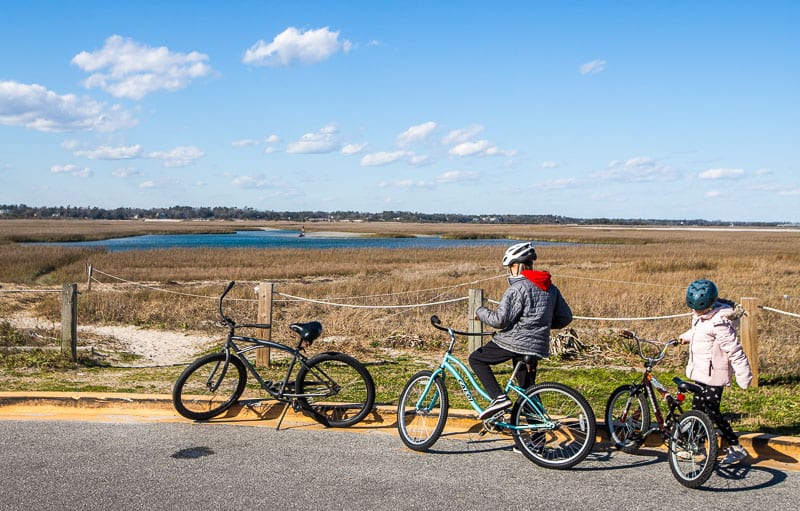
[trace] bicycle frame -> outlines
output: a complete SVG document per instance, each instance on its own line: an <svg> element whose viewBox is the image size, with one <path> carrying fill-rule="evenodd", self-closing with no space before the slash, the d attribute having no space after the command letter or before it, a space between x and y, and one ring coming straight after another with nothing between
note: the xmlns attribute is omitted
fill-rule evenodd
<svg viewBox="0 0 800 511"><path fill-rule="evenodd" d="M675 416L680 416L683 412L680 402L680 396L677 400L669 391L652 373L650 368L646 369L641 383L637 384L637 388L644 388L650 406L653 411L657 426L652 427L647 431L643 433L644 438L655 431L660 431L665 439L669 436L668 432L675 420ZM665 417L662 412L656 392L657 389L667 404L668 411Z"/></svg>
<svg viewBox="0 0 800 511"><path fill-rule="evenodd" d="M220 381L224 375L231 356L235 356L241 360L250 374L256 379L262 389L279 401L289 401L299 398L318 397L318 394L300 394L288 392L290 378L298 362L308 368L307 359L299 350L277 342L247 336L235 335L231 332L222 351L226 354L225 366L221 374ZM261 348L273 348L290 354L292 357L284 377L276 389L271 385L276 382L269 381L264 379L253 364L246 358L246 353ZM241 348L237 345L235 341L250 343L251 345ZM237 328L247 327L253 325L237 325Z"/></svg>
<svg viewBox="0 0 800 511"><path fill-rule="evenodd" d="M456 333L463 335L491 335L483 333L478 334L455 331L451 328L440 328L447 331L450 337L450 344L439 365L428 382L418 401L415 405L417 409L424 409L421 404L430 391L436 379L440 377L444 379L445 374L450 374L456 381L473 409L480 414L484 409L476 402L475 393L488 401L492 399L481 386L466 365L459 359L452 354L455 343ZM536 400L529 398L524 389L514 384L514 378L524 363L520 361L516 365L504 388L504 392L512 391L518 395L518 399L522 399L531 405L534 410L545 420L542 424L519 426L499 420L494 422L490 417L491 425L511 430L532 430L555 429L555 424L546 419L547 415L541 404ZM438 402L438 395L430 403L427 409L433 409Z"/></svg>
<svg viewBox="0 0 800 511"><path fill-rule="evenodd" d="M642 433L643 438L655 432L660 431L665 440L669 437L669 432L677 416L684 414L681 405L684 399L684 394L679 390L675 397L670 392L653 374L653 367L664 357L668 347L677 344L678 340L673 340L664 344L657 356L649 357L644 355L641 345L643 341L631 332L623 331L622 335L629 338L633 338L637 341L640 356L645 360L645 370L640 383L636 384L636 392L631 394L631 399L642 389L644 389L650 407L656 420L656 426L651 427L648 431ZM662 412L656 390L660 393L667 405L668 410L666 416Z"/></svg>

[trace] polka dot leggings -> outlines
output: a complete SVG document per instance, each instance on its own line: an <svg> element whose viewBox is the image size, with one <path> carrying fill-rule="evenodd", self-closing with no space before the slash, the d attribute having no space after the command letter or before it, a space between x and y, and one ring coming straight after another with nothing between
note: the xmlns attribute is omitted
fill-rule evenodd
<svg viewBox="0 0 800 511"><path fill-rule="evenodd" d="M695 382L704 390L693 397L692 410L699 410L705 412L720 431L723 438L727 441L729 445L738 445L739 441L732 427L728 421L723 415L720 410L720 405L724 387L707 385L699 382Z"/></svg>

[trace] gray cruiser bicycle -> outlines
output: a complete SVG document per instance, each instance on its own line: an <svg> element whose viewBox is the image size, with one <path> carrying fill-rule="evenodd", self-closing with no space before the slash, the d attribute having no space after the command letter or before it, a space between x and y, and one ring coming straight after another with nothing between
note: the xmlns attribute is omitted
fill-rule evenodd
<svg viewBox="0 0 800 511"><path fill-rule="evenodd" d="M231 281L219 298L218 310L222 325L228 329L227 338L221 350L202 357L188 366L177 379L172 392L173 404L177 412L187 418L200 421L210 419L223 413L236 403L245 390L248 372L254 377L260 387L274 399L286 404L277 426L279 428L288 407L306 414L326 427L349 427L361 421L372 411L375 398L375 385L365 365L347 354L335 352L324 352L308 358L301 352L323 333L320 322L294 323L289 326L300 338L295 348L278 342L236 334L239 329L269 329L271 324L238 324L223 313L223 300L236 283ZM246 353L260 348L272 348L286 353L290 356L284 378L273 381L263 378L254 365L246 358Z"/></svg>
<svg viewBox="0 0 800 511"><path fill-rule="evenodd" d="M483 421L483 428L480 433L510 431L517 448L531 461L544 468L565 469L570 468L582 461L592 450L596 437L596 425L594 413L585 398L576 390L562 383L546 382L533 385L525 389L514 384L515 377L529 361L523 355L517 363L504 389L507 394L516 394L517 398L508 418L506 411L501 411ZM448 333L451 340L439 366L434 371L424 370L412 376L401 393L397 410L397 425L401 439L411 450L426 451L435 443L443 432L448 415L449 399L444 377L449 374L455 379L473 409L479 413L484 410L477 400L489 402L491 399L464 363L452 354L457 335L470 336L492 334L463 332L442 326L438 316L431 316L431 322L434 327Z"/></svg>

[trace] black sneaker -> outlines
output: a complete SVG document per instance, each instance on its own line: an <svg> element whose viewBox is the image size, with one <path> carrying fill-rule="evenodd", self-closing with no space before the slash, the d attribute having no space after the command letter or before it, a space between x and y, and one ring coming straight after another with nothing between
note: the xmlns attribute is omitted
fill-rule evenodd
<svg viewBox="0 0 800 511"><path fill-rule="evenodd" d="M484 419L491 416L500 411L512 406L512 402L504 393L494 399L487 408L482 411L479 415L479 419L483 420Z"/></svg>

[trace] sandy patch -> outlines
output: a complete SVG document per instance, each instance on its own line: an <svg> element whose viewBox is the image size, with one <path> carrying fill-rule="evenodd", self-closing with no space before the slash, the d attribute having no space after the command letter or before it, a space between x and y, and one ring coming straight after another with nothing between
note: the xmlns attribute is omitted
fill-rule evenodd
<svg viewBox="0 0 800 511"><path fill-rule="evenodd" d="M180 332L145 329L133 326L108 326L78 325L79 346L93 346L102 351L112 350L133 353L143 358L128 365L143 366L160 366L187 363L197 358L197 353L210 344L222 344L222 338ZM16 329L39 329L60 331L60 322L50 322L24 315L17 314L7 319Z"/></svg>

